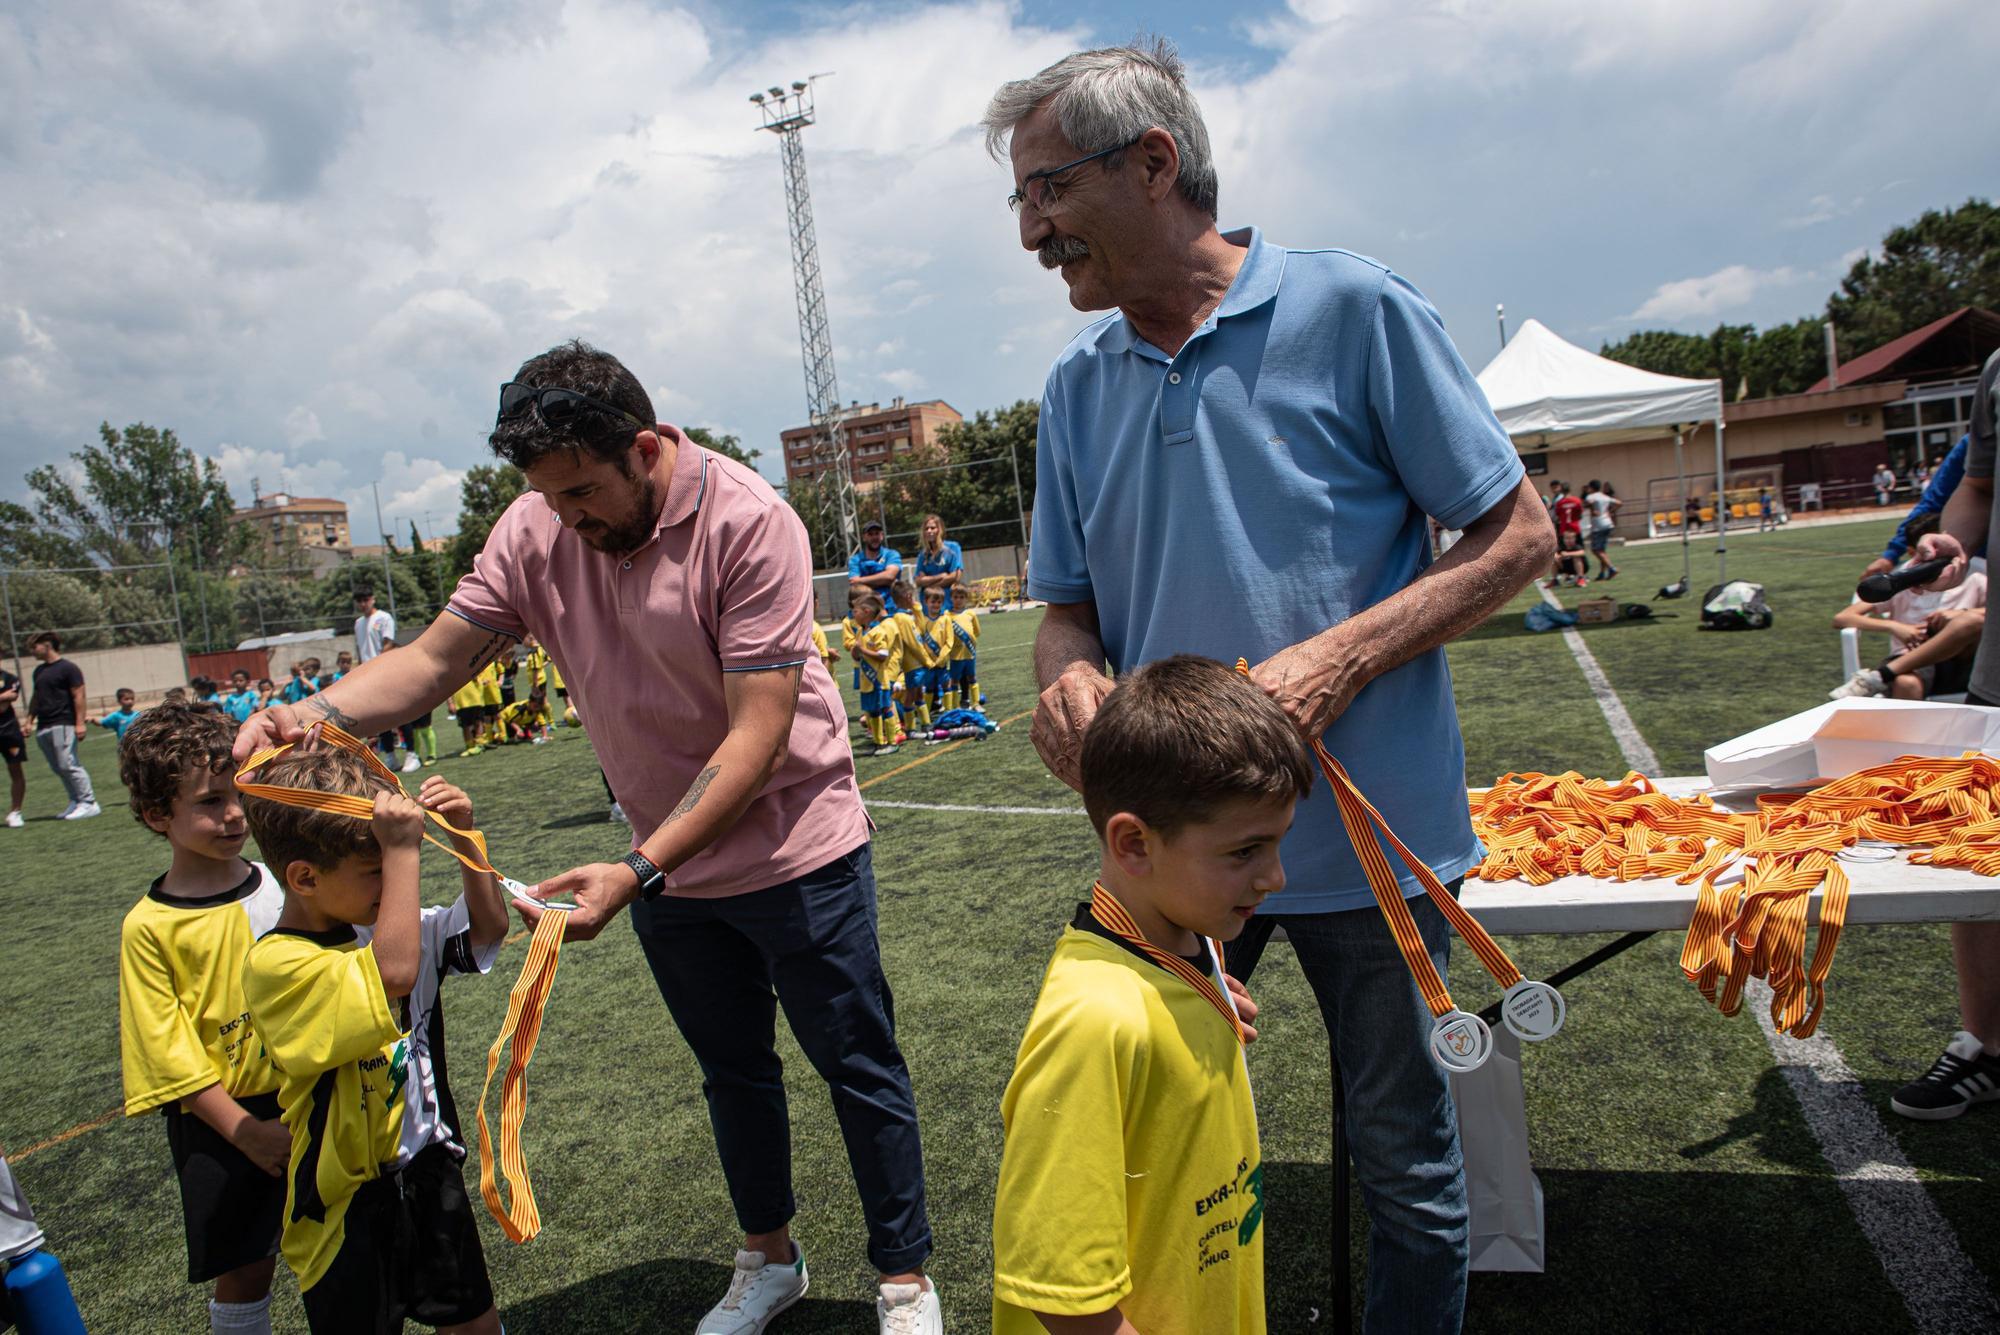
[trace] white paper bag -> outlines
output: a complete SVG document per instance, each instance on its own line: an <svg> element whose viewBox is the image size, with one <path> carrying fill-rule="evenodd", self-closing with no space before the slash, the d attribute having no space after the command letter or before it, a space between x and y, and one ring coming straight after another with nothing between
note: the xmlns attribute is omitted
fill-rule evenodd
<svg viewBox="0 0 2000 1335"><path fill-rule="evenodd" d="M1956 704L1865 698L1829 703L1779 721L1709 749L1704 759L1712 787L1798 787L1840 777L1908 755L1950 758L1975 750L2000 755L2000 710Z"/></svg>
<svg viewBox="0 0 2000 1335"><path fill-rule="evenodd" d="M1494 1050L1488 1061L1476 1071L1448 1076L1457 1111L1470 1211L1470 1264L1473 1271L1542 1273L1546 1247L1542 1189L1530 1162L1519 1040L1510 1030L1494 1026Z"/></svg>

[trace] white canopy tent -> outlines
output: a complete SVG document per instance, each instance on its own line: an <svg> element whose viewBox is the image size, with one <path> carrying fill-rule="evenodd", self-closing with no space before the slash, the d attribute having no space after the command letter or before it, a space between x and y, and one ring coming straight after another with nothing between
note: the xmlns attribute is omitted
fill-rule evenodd
<svg viewBox="0 0 2000 1335"><path fill-rule="evenodd" d="M1552 451L1628 441L1657 439L1668 429L1675 433L1677 466L1685 493L1686 468L1680 454L1685 430L1704 421L1715 425L1718 558L1726 581L1725 448L1722 415L1722 388L1719 380L1691 380L1654 373L1609 360L1569 343L1536 320L1529 319L1476 378L1494 412L1519 449ZM1682 522L1685 579L1688 520Z"/></svg>

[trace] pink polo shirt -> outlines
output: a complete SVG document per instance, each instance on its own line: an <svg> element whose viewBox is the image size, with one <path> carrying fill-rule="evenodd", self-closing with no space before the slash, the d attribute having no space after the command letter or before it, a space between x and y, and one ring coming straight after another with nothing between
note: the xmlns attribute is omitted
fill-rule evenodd
<svg viewBox="0 0 2000 1335"><path fill-rule="evenodd" d="M724 673L804 664L787 759L731 829L668 876L667 894L722 898L788 881L853 850L868 838L838 690L812 646L812 572L805 529L796 515L753 470L691 443L674 428L679 447L656 534L625 559L598 552L562 525L538 494L525 493L502 515L448 609L478 626L518 637L532 631L556 661L614 791L642 840L663 822L727 734Z"/></svg>

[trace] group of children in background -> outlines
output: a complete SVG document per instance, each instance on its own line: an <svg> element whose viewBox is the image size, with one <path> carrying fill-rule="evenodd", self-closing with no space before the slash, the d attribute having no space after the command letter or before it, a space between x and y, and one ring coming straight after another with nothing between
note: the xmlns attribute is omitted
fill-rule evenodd
<svg viewBox="0 0 2000 1335"><path fill-rule="evenodd" d="M871 755L889 755L913 736L928 734L953 710L976 711L985 703L977 683L977 647L981 622L967 585L926 587L920 597L913 584L905 581L890 586L889 599L862 587L851 592L849 616L841 622L842 648L854 658L853 687L860 696L863 725L873 745ZM829 668L838 657L815 626L815 641Z"/></svg>
<svg viewBox="0 0 2000 1335"><path fill-rule="evenodd" d="M548 693L554 691L565 723L575 725L577 721L558 667L543 647L530 634L523 643L521 657L492 660L450 698L449 706L462 733L463 755L477 755L489 747L517 743L543 744L551 740L554 720ZM516 700L515 674L520 669L529 673L529 695Z"/></svg>

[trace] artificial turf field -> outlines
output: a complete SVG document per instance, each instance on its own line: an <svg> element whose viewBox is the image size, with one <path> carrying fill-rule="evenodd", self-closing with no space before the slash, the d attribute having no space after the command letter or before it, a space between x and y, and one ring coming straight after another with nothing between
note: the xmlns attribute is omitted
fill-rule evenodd
<svg viewBox="0 0 2000 1335"><path fill-rule="evenodd" d="M1524 1057L1534 1156L1545 1189L1550 1261L1545 1275L1473 1275L1466 1323L1471 1330L1740 1329L1798 1323L1886 1332L1912 1326L1750 1016L1717 1016L1677 973L1678 938L1665 933L1567 988L1571 1018L1561 1037ZM938 812L886 803L1079 808L1035 758L1024 717L985 742L857 761L876 820L882 944L925 1131L935 1276L953 1329L984 1329L1000 1097L1050 946L1096 866L1090 826L1080 815ZM203 1294L186 1284L178 1202L160 1119L118 1116L117 924L165 861L165 845L124 814L112 747L101 733L83 748L107 816L63 825L60 787L31 754L27 829L0 832L0 1015L0 1141L63 1262L94 1332L203 1330ZM525 1141L546 1232L517 1248L488 1223L484 1239L503 1318L511 1332L687 1331L726 1286L736 1231L715 1160L696 1067L667 1018L629 929L566 950L533 1069ZM1731 537L1730 573L1764 583L1778 622L1764 634L1701 635L1695 598L1655 605L1675 619L1582 628L1585 639L1669 774L1699 773L1702 747L1822 701L1838 679L1838 643L1827 623L1888 531L1871 522ZM1838 1047L1977 1268L2000 1289L1993 1183L2000 1178L2000 1105L1935 1125L1889 1115L1887 1093L1925 1068L1958 1023L1944 927L1874 927L1843 938L1822 1033ZM1262 1119L1268 1207L1267 1279L1272 1330L1306 1330L1324 1313L1329 1272L1327 1065L1320 1019L1288 951L1277 946L1255 974L1262 1038L1249 1053ZM1527 768L1622 775L1617 748L1560 636L1521 629L1531 591L1450 650L1472 781ZM558 744L444 760L439 771L470 790L499 866L525 881L622 852L583 733L561 731ZM799 1235L815 1274L811 1297L773 1325L776 1332L871 1330L873 1295L859 1211L825 1090L788 1037ZM526 942L516 938L488 979L456 979L446 990L450 1070L467 1117ZM979 673L995 718L1021 715L1035 699L1028 651L1038 613L989 616ZM1642 601L1681 571L1678 546L1627 548L1611 596ZM1543 975L1604 939L1532 937L1505 942L1530 976ZM457 867L439 854L425 859L427 902L456 893ZM1461 948L1453 972L1470 1009L1493 990ZM304 1329L281 1266L274 1327ZM1712 542L1696 546L1695 593L1713 582ZM1362 1283L1366 1230L1355 1207L1355 1264Z"/></svg>

